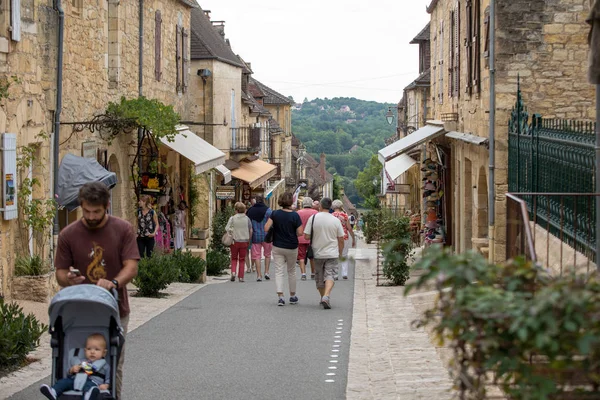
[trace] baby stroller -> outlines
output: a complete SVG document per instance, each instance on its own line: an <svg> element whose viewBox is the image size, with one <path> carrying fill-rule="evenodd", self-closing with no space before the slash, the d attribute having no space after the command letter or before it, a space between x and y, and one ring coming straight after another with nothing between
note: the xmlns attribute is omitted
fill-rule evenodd
<svg viewBox="0 0 600 400"><path fill-rule="evenodd" d="M96 285L82 284L64 288L55 295L49 306L49 317L52 353L52 366L51 385L55 384L57 380L67 377L71 358L85 353L85 343L88 336L95 333L104 335L107 346L106 361L110 366L110 390L100 392L99 399L107 400L116 399L115 390L117 365L124 341L123 331L120 322L117 293L114 289L112 293ZM60 396L60 400L81 399L83 394L79 391L67 391Z"/></svg>

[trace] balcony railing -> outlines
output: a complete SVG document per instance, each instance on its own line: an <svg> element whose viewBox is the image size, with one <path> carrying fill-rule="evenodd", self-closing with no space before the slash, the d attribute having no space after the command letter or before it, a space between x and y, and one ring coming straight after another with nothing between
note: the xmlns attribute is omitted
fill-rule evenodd
<svg viewBox="0 0 600 400"><path fill-rule="evenodd" d="M511 258L518 255L525 255L528 259L539 262L543 266L561 274L570 270L589 273L595 269L596 251L596 233L595 198L600 194L586 193L513 193L507 195L507 257Z"/></svg>
<svg viewBox="0 0 600 400"><path fill-rule="evenodd" d="M235 128L231 128L231 146L230 148L232 152L247 152L252 153L260 151L261 147L261 140L262 128L258 127L239 127Z"/></svg>

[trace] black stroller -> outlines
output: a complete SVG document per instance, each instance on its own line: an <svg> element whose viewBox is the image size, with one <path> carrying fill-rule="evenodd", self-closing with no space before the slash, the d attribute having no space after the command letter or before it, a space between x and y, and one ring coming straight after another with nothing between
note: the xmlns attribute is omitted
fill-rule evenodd
<svg viewBox="0 0 600 400"><path fill-rule="evenodd" d="M107 347L106 361L110 366L110 390L100 392L99 399L107 400L116 399L116 372L119 358L124 341L123 331L120 324L118 301L116 291L110 292L96 285L82 284L65 288L55 295L49 306L49 317L52 353L52 366L51 385L55 384L57 380L67 377L70 359L77 353L83 354L86 339L90 334L99 333L105 336ZM69 391L62 394L59 399L64 400L78 400L82 398L82 391Z"/></svg>

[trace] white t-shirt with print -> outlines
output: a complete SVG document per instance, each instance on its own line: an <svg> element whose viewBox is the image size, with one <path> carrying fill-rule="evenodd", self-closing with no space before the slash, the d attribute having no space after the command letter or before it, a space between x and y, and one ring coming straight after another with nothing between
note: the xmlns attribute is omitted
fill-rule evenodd
<svg viewBox="0 0 600 400"><path fill-rule="evenodd" d="M328 213L320 212L314 217L314 233L312 229L313 223L313 218L311 217L308 221L303 233L311 235L313 252L316 259L325 259L338 258L339 256L338 237L344 238L344 233L342 225L339 219Z"/></svg>

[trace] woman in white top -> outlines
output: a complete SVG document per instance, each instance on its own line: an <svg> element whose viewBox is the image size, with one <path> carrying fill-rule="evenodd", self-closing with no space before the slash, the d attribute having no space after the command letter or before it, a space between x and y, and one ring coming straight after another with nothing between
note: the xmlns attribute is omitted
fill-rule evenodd
<svg viewBox="0 0 600 400"><path fill-rule="evenodd" d="M247 251L252 235L252 225L250 220L245 214L246 208L244 204L238 201L235 205L236 214L230 217L225 229L232 234L234 241L230 247L231 255L231 281L234 282L236 277L236 272L240 282L244 282L244 272L245 260L247 255Z"/></svg>

